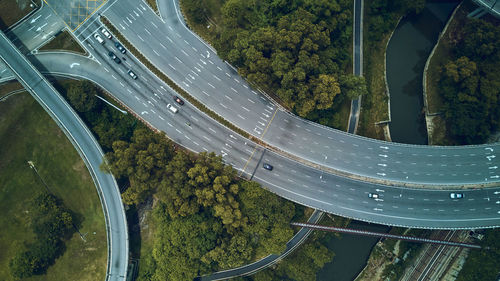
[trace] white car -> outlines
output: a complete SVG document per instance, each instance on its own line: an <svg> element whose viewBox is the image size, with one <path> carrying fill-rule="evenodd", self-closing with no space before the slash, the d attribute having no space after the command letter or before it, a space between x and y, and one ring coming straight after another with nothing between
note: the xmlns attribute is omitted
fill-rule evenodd
<svg viewBox="0 0 500 281"><path fill-rule="evenodd" d="M462 199L464 197L463 193L457 193L454 192L450 193L450 198L453 199Z"/></svg>
<svg viewBox="0 0 500 281"><path fill-rule="evenodd" d="M138 78L136 74L131 70L130 70L127 72L129 75L130 76L135 80Z"/></svg>
<svg viewBox="0 0 500 281"><path fill-rule="evenodd" d="M99 34L95 33L93 36L100 44L104 44L104 41Z"/></svg>
<svg viewBox="0 0 500 281"><path fill-rule="evenodd" d="M112 39L112 35L104 28L102 28L101 31L101 33L105 35L105 37L109 38L107 39Z"/></svg>
<svg viewBox="0 0 500 281"><path fill-rule="evenodd" d="M170 104L167 104L167 108L174 113L177 113L178 111L179 110Z"/></svg>
<svg viewBox="0 0 500 281"><path fill-rule="evenodd" d="M372 192L368 193L368 197L370 198L377 199L379 198L379 194L375 193L370 193Z"/></svg>

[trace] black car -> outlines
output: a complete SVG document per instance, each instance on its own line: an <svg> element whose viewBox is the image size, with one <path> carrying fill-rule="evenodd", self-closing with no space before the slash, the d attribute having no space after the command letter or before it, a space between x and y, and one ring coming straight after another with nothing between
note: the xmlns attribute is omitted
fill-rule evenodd
<svg viewBox="0 0 500 281"><path fill-rule="evenodd" d="M123 54L127 53L126 52L126 49L118 42L115 42L115 47Z"/></svg>
<svg viewBox="0 0 500 281"><path fill-rule="evenodd" d="M175 102L176 102L180 105L184 105L184 101L179 98L178 96L174 96L173 98Z"/></svg>
<svg viewBox="0 0 500 281"><path fill-rule="evenodd" d="M111 50L108 54L108 56L112 59L118 64L122 63L121 62L120 58L118 58Z"/></svg>
<svg viewBox="0 0 500 281"><path fill-rule="evenodd" d="M270 171L273 170L273 166L267 163L264 163L263 166L263 168Z"/></svg>

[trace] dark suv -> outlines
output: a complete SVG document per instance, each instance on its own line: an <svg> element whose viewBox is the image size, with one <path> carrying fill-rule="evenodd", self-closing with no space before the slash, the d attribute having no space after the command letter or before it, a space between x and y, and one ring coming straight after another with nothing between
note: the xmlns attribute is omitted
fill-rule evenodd
<svg viewBox="0 0 500 281"><path fill-rule="evenodd" d="M176 102L180 105L184 105L184 101L179 98L178 96L174 96L173 98L175 102Z"/></svg>
<svg viewBox="0 0 500 281"><path fill-rule="evenodd" d="M263 166L263 168L270 171L273 170L273 166L267 163L264 163Z"/></svg>
<svg viewBox="0 0 500 281"><path fill-rule="evenodd" d="M126 52L126 49L118 42L115 42L115 47L123 54L127 53Z"/></svg>
<svg viewBox="0 0 500 281"><path fill-rule="evenodd" d="M119 58L111 51L109 51L108 56L112 59L118 64L122 63L121 62L120 58Z"/></svg>

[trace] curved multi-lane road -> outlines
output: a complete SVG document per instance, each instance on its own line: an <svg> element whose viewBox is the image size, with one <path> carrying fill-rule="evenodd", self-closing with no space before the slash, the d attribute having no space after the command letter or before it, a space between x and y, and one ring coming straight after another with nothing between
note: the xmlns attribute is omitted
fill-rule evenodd
<svg viewBox="0 0 500 281"><path fill-rule="evenodd" d="M102 12L124 35L137 48L158 68L168 75L172 80L208 107L232 123L272 146L309 162L338 171L357 178L382 182L403 183L417 185L441 185L452 186L497 185L500 181L500 159L496 154L500 148L500 144L452 147L423 146L389 143L357 136L322 126L295 116L281 109L265 96L254 90L226 63L217 57L215 53L186 28L180 19L176 1L172 0L159 1L162 20L140 2L129 0L110 2ZM76 32L80 39L87 37L89 29Z"/></svg>
<svg viewBox="0 0 500 281"><path fill-rule="evenodd" d="M95 61L78 55L59 53L40 54L36 56L46 70L52 73L68 76L86 78L95 82L108 91L153 126L163 131L176 142L194 151L216 151L224 155L224 160L240 171L246 166L244 174L281 196L298 203L331 213L366 221L390 225L426 228L471 228L494 227L500 225L500 205L496 203L500 198L500 188L464 191L465 198L460 200L449 199L449 191L406 188L368 183L324 172L310 167L263 148L227 129L187 103L176 115L165 109L165 104L171 101L173 93L165 85L139 64L135 64L133 57L128 56L127 61L141 78L132 81L126 74L127 67L115 64L105 56L107 47L94 43L95 54L101 65ZM271 172L261 168L263 162L275 163L275 169ZM368 192L376 192L382 196L376 201L367 197ZM197 120L189 126L185 125L188 120Z"/></svg>
<svg viewBox="0 0 500 281"><path fill-rule="evenodd" d="M106 280L123 280L127 273L128 257L128 232L125 214L117 184L113 176L100 170L99 166L102 162L104 154L96 140L78 116L50 84L7 38L0 30L0 57L11 70L15 76L8 77L4 80L17 78L20 82L42 106L56 122L72 143L84 161L95 183L100 199L105 217L108 246L108 261L106 275Z"/></svg>
<svg viewBox="0 0 500 281"><path fill-rule="evenodd" d="M107 52L113 49L112 42L102 45L92 40L90 36L102 26L99 22L91 18L77 33L78 37L89 50L94 60L80 56L67 54L41 54L37 56L47 71L89 79L98 83L153 126L165 132L175 141L195 151L215 151L223 155L226 162L279 195L301 204L332 213L361 220L390 225L429 228L477 228L498 226L500 222L500 189L464 190L465 198L461 200L452 200L449 196L450 191L409 188L396 184L376 184L347 177L331 174L321 169L315 169L265 149L225 128L189 104L183 106L177 114L173 114L165 109L166 103L171 103L173 93L167 86L127 53L127 60L118 66L107 57ZM496 181L496 150L499 144L464 147L430 147L387 143L351 135L313 124L280 110L262 95L255 95L249 87L247 92L254 97L255 106L252 110L255 117L272 112L275 120L280 119L284 127L275 129L275 121L267 123L268 129L263 141L273 140L277 147L282 148L281 143L301 139L308 149L318 149L309 160L325 166L337 165L351 172L371 176L378 173L385 174L385 178L396 178L402 181L425 183L458 184ZM163 22L142 4L131 3L127 0L105 6L103 13L112 20L117 12L129 22L116 24L123 27L127 38L148 43L137 43L146 55L157 52L155 46L166 49L153 61L159 66L181 70L173 72L172 77L181 79L190 87L185 86L192 94L212 77L217 82L216 73L222 72L220 84L210 80L220 91L209 90L210 86L199 89L206 98L201 100L209 106L226 99L219 109L227 107L221 114L243 126L248 123L240 121L251 119L252 114L243 116L245 109L239 109L241 99L249 99L244 89L249 86L234 73L230 67L216 57L214 53L181 25L176 29ZM162 33L170 29L174 30L184 29L186 38L192 38L192 43L177 38L174 42L181 45L170 45L168 38L172 36L182 37L175 31L171 35ZM272 173L261 168L262 161L276 165ZM132 68L139 76L139 80L132 80L125 72ZM368 192L378 192L381 196L378 201L368 198ZM287 151L295 155L300 155L300 144L297 151ZM174 17L171 22L179 21L174 9ZM144 28L136 31L128 31L133 27ZM148 36L154 30L159 30L155 36ZM314 158L315 153L320 153L321 159ZM188 63L194 64L193 69L189 71ZM320 148L320 140L328 147ZM164 36L165 42L157 40ZM156 24L165 24L163 29ZM162 59L171 56L171 61ZM203 46L194 45L196 41Z"/></svg>
<svg viewBox="0 0 500 281"><path fill-rule="evenodd" d="M215 53L184 26L173 0L159 1L161 14L166 23L154 16L146 5L129 1L120 2L120 6L110 1L103 12L125 35L138 48L177 83L220 115L274 146L323 167L315 169L263 148L222 126L189 104L181 108L178 114L172 114L163 108L166 103L171 103L174 92L127 53L128 60L121 65L114 64L105 54L114 48L110 42L102 46L89 38L101 25L94 16L75 33L90 53L92 59L64 53L39 54L34 62L53 74L93 80L111 93L121 102L153 126L167 133L170 138L193 151L215 151L223 155L226 163L231 164L244 175L257 181L282 197L323 211L361 220L391 225L427 228L472 228L495 227L500 224L500 188L463 191L465 198L460 200L449 199L450 190L428 190L400 187L397 183L432 185L496 184L499 180L496 172L498 161L495 153L499 144L453 148L437 147L426 147L386 143L355 136L320 126L298 118L277 107L264 95L251 89L230 66L216 57ZM122 278L126 269L122 260L125 254L111 241L108 278ZM322 168L331 168L353 175L390 182L389 185L371 183L328 173ZM120 220L118 215L110 216L111 226L110 236L126 233L126 221L124 230L112 223ZM125 72L131 68L141 77L134 82ZM272 173L261 168L262 162L275 163ZM12 79L0 66L0 82ZM378 201L367 198L369 191L380 194ZM113 209L122 208L121 204L113 204ZM187 121L194 125L186 126Z"/></svg>

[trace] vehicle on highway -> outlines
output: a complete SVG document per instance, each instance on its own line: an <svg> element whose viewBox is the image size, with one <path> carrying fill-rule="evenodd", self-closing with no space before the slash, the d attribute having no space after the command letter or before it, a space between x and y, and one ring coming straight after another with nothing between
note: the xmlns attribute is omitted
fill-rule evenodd
<svg viewBox="0 0 500 281"><path fill-rule="evenodd" d="M175 102L176 102L180 105L184 105L184 101L179 98L178 96L174 96L173 98Z"/></svg>
<svg viewBox="0 0 500 281"><path fill-rule="evenodd" d="M115 42L114 44L117 49L123 54L127 53L126 52L126 50L119 42Z"/></svg>
<svg viewBox="0 0 500 281"><path fill-rule="evenodd" d="M370 193L372 192L368 193L368 197L370 198L377 199L380 197L379 194L375 193Z"/></svg>
<svg viewBox="0 0 500 281"><path fill-rule="evenodd" d="M93 36L100 44L104 44L105 42L101 37L99 34L95 33Z"/></svg>
<svg viewBox="0 0 500 281"><path fill-rule="evenodd" d="M263 163L263 168L267 170L271 171L273 170L273 166L267 163Z"/></svg>
<svg viewBox="0 0 500 281"><path fill-rule="evenodd" d="M104 28L102 28L101 31L101 33L107 37L108 39L112 39L112 35Z"/></svg>
<svg viewBox="0 0 500 281"><path fill-rule="evenodd" d="M450 198L453 199L462 199L464 197L463 193L457 193L454 192L450 193Z"/></svg>
<svg viewBox="0 0 500 281"><path fill-rule="evenodd" d="M168 105L167 103L167 108L174 113L177 113L178 109L173 106L169 103Z"/></svg>
<svg viewBox="0 0 500 281"><path fill-rule="evenodd" d="M121 62L120 58L119 58L111 51L109 51L108 56L112 59L118 64L122 63Z"/></svg>
<svg viewBox="0 0 500 281"><path fill-rule="evenodd" d="M129 71L127 73L135 80L138 78L136 74L131 70L127 70Z"/></svg>

